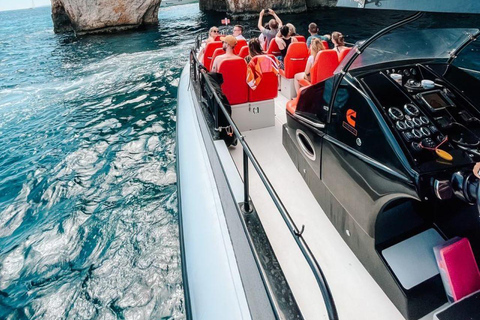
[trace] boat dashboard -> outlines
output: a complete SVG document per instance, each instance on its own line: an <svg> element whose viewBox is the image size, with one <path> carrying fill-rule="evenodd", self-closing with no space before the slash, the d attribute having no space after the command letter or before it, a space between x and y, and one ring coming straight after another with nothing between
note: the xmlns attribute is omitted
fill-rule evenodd
<svg viewBox="0 0 480 320"><path fill-rule="evenodd" d="M364 75L360 77L361 84L368 90L381 111L386 123L413 164L413 168L420 173L431 172L470 165L480 160L480 112L465 96L461 91L435 71L436 66L416 64L398 68L388 68Z"/></svg>

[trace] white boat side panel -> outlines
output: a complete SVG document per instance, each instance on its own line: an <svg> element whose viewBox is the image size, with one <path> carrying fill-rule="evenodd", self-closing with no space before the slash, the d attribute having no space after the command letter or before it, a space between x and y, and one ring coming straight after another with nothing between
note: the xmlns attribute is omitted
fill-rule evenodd
<svg viewBox="0 0 480 320"><path fill-rule="evenodd" d="M386 249L382 250L382 254L404 288L408 290L438 274L439 272L433 250L433 247L443 244L445 241L435 229L429 229L423 232L401 242Z"/></svg>
<svg viewBox="0 0 480 320"><path fill-rule="evenodd" d="M216 140L214 144L219 156L225 172L229 183L234 195L236 203L243 202L244 192L243 187L243 183L242 179L225 143L223 140Z"/></svg>
<svg viewBox="0 0 480 320"><path fill-rule="evenodd" d="M296 168L282 144L282 125L285 121L285 103L276 99L276 125L273 127L244 132L247 141L282 201L299 228L305 224L304 235L308 244L323 269L335 300L340 319L373 320L399 320L404 318L366 270L338 233L321 208ZM251 173L250 180L250 194L285 275L305 319L327 319L322 297L314 278L310 270L258 176ZM230 150L240 172L242 172L242 149L238 148Z"/></svg>
<svg viewBox="0 0 480 320"><path fill-rule="evenodd" d="M240 319L247 319L251 318L241 280L218 192L197 120L189 87L189 66L184 69L180 80L177 116L177 134L179 170L181 196L179 205L181 210L184 240L185 262L193 319L209 320Z"/></svg>

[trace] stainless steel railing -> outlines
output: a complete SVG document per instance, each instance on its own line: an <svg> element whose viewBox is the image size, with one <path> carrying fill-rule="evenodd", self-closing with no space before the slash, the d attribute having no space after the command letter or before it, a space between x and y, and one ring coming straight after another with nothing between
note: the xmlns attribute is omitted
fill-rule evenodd
<svg viewBox="0 0 480 320"><path fill-rule="evenodd" d="M250 213L249 194L249 172L248 167L250 161L265 187L282 217L295 241L309 265L314 275L323 297L329 319L334 320L338 320L338 315L333 297L324 274L318 262L315 258L312 252L303 236L304 225L300 230L291 217L262 168L256 159L247 142L233 120L228 113L220 98L215 91L209 78L205 76L206 70L199 68L203 65L198 61L196 54L196 50L192 49L190 54L191 72L191 77L193 81L198 82L201 76L213 94L216 104L224 114L235 135L243 149L244 191L244 210ZM214 112L215 119L218 119L218 109L215 105ZM198 49L201 42L201 38L197 37L196 43ZM218 127L218 123L214 124Z"/></svg>

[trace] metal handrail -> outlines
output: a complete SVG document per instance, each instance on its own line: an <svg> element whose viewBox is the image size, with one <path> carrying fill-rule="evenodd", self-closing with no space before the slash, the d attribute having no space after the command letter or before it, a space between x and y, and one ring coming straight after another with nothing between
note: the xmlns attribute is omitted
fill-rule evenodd
<svg viewBox="0 0 480 320"><path fill-rule="evenodd" d="M199 72L203 77L207 85L211 91L218 105L224 114L236 137L243 148L245 201L244 205L247 212L249 211L248 182L248 158L252 164L264 185L281 215L295 241L308 263L314 275L323 297L328 316L330 320L338 320L338 315L332 294L328 285L327 281L319 264L315 258L311 250L303 237L305 226L303 225L301 230L299 230L261 167L240 131L228 113L220 98L215 91L209 78L205 76L206 72L203 70ZM197 81L198 74L198 70L197 66L202 64L198 60L194 49L192 49L190 56L191 62L193 62L193 69L194 80ZM214 116L218 119L218 113Z"/></svg>

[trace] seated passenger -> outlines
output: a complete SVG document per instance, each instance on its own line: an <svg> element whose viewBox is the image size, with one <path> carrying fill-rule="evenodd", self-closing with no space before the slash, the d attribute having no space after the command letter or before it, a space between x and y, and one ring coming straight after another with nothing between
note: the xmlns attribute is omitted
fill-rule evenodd
<svg viewBox="0 0 480 320"><path fill-rule="evenodd" d="M259 38L253 38L249 41L248 45L249 51L249 55L245 57L245 60L247 64L250 62L253 57L259 55L264 54L264 52L262 50L260 42L258 39Z"/></svg>
<svg viewBox="0 0 480 320"><path fill-rule="evenodd" d="M342 33L335 31L334 33L333 31L331 38L334 45L334 49L338 52L336 53L339 54L344 50L348 48L345 45L344 37Z"/></svg>
<svg viewBox="0 0 480 320"><path fill-rule="evenodd" d="M308 58L305 70L305 72L297 73L295 76L295 82L294 80L295 89L297 93L300 88L300 86L299 81L303 79L304 79L310 82L311 81L311 77L310 72L313 65L315 61L315 59L317 55L321 50L325 50L321 40L319 38L315 38L311 41L310 50L310 55Z"/></svg>
<svg viewBox="0 0 480 320"><path fill-rule="evenodd" d="M232 35L228 35L225 37L221 37L220 39L223 43L223 49L226 53L222 55L217 56L213 62L211 71L213 72L217 72L220 62L227 58L233 57L237 57L234 52L234 49L237 43L237 39L233 36Z"/></svg>
<svg viewBox="0 0 480 320"><path fill-rule="evenodd" d="M244 36L243 35L243 30L244 30L243 26L239 25L235 25L233 29L233 36L238 40L246 40Z"/></svg>
<svg viewBox="0 0 480 320"><path fill-rule="evenodd" d="M219 29L215 26L214 26L212 27L211 27L208 33L208 38L202 41L202 42L198 56L199 61L202 61L203 59L204 52L207 44L211 42L214 42L219 33Z"/></svg>
<svg viewBox="0 0 480 320"><path fill-rule="evenodd" d="M265 10L261 10L257 26L264 36L267 44L267 50L271 40L275 38L278 32L278 28L282 27L283 25L282 21L280 19L272 9L268 9L268 13L272 15L274 18L269 21L269 29L264 28L262 24L263 17L265 13Z"/></svg>
<svg viewBox="0 0 480 320"><path fill-rule="evenodd" d="M297 42L297 39L294 38L290 36L290 31L289 27L285 25L280 30L280 36L277 36L275 39L281 53L281 57L278 57L281 62L282 62L286 55L289 45L293 42Z"/></svg>
<svg viewBox="0 0 480 320"><path fill-rule="evenodd" d="M306 44L307 42L307 47L310 47L311 43L311 41L315 38L326 41L330 40L331 36L329 34L321 35L318 34L319 30L317 24L312 22L312 23L309 24L308 31L310 35L307 39Z"/></svg>
<svg viewBox="0 0 480 320"><path fill-rule="evenodd" d="M297 36L299 35L296 33L296 29L294 25L290 23L288 23L285 25L289 27L289 35L290 37Z"/></svg>

